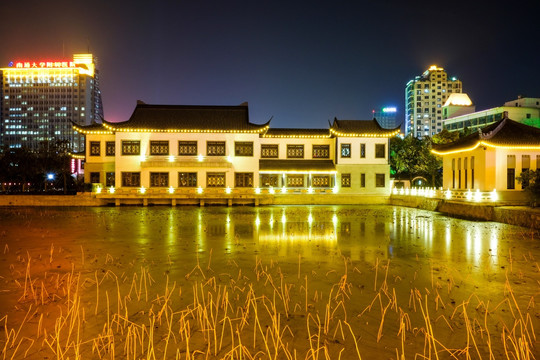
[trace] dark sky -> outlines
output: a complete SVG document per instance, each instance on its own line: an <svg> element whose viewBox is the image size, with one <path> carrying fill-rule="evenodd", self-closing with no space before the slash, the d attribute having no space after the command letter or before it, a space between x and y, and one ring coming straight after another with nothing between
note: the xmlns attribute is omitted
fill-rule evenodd
<svg viewBox="0 0 540 360"><path fill-rule="evenodd" d="M98 56L105 116L110 121L128 120L137 99L156 104L235 105L249 101L251 122L263 123L273 116L272 127L326 127L328 119L369 119L373 108L391 104L399 109L399 121L403 118L405 84L432 64L437 64L462 80L464 88L479 110L498 105L521 94L540 98L540 1L489 2L477 1L292 1L123 1L118 0L68 1L0 1L0 67L6 67L10 60L70 58L73 53L89 51Z"/></svg>

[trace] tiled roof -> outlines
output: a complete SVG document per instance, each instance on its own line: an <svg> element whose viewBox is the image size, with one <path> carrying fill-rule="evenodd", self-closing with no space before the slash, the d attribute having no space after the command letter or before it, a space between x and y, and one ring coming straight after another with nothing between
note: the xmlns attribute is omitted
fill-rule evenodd
<svg viewBox="0 0 540 360"><path fill-rule="evenodd" d="M130 119L124 122L115 123L104 121L106 125L120 131L132 129L146 129L166 131L169 130L185 130L190 131L203 130L210 131L214 130L219 131L248 131L250 132L261 131L267 126L269 122L260 125L249 122L248 105L232 106L204 106L182 105L154 105L138 103Z"/></svg>
<svg viewBox="0 0 540 360"><path fill-rule="evenodd" d="M504 119L487 126L467 136L447 144L433 145L433 149L438 152L446 152L464 148L469 148L473 147L480 142L484 142L496 146L540 146L540 129L535 127L530 126L508 119Z"/></svg>
<svg viewBox="0 0 540 360"><path fill-rule="evenodd" d="M382 128L379 124L376 119L370 120L339 120L335 118L330 130L335 134L357 136L380 136L382 137L395 135L399 132L400 128L399 126L393 129L388 129Z"/></svg>
<svg viewBox="0 0 540 360"><path fill-rule="evenodd" d="M328 172L336 170L335 166L332 160L259 160L259 171L274 171L278 172L285 171L306 171L304 172L313 171L328 171Z"/></svg>
<svg viewBox="0 0 540 360"><path fill-rule="evenodd" d="M310 129L288 128L269 128L267 132L263 135L266 137L288 137L288 136L292 137L297 136L312 137L316 137L325 136L330 137L329 129Z"/></svg>

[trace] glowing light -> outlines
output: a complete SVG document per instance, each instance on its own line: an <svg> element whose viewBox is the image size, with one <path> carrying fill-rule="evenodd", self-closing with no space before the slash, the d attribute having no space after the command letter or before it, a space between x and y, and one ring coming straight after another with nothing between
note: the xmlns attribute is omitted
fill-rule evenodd
<svg viewBox="0 0 540 360"><path fill-rule="evenodd" d="M313 193L313 188L310 186L307 191L310 195L311 194Z"/></svg>
<svg viewBox="0 0 540 360"><path fill-rule="evenodd" d="M281 219L282 223L286 223L286 218L285 214L282 214L282 215Z"/></svg>
<svg viewBox="0 0 540 360"><path fill-rule="evenodd" d="M257 194L261 194L261 189L258 187L255 188L255 193Z"/></svg>
<svg viewBox="0 0 540 360"><path fill-rule="evenodd" d="M453 105L462 106L468 106L472 105L472 102L467 94L463 93L452 93L447 100L444 105L445 106Z"/></svg>
<svg viewBox="0 0 540 360"><path fill-rule="evenodd" d="M336 214L334 214L332 218L332 221L335 227L337 225L338 219Z"/></svg>
<svg viewBox="0 0 540 360"><path fill-rule="evenodd" d="M259 217L257 215L255 222L255 223L258 228L261 222Z"/></svg>
<svg viewBox="0 0 540 360"><path fill-rule="evenodd" d="M491 201L498 201L498 195L496 190L495 189L490 193L490 197Z"/></svg>
<svg viewBox="0 0 540 360"><path fill-rule="evenodd" d="M393 194L396 195L398 194L398 189L397 188L393 188Z"/></svg>
<svg viewBox="0 0 540 360"><path fill-rule="evenodd" d="M168 189L168 191L171 195L172 194L176 191L175 190L171 185Z"/></svg>
<svg viewBox="0 0 540 360"><path fill-rule="evenodd" d="M281 193L285 194L287 191L287 190L285 186L283 186L281 190Z"/></svg>
<svg viewBox="0 0 540 360"><path fill-rule="evenodd" d="M170 163L171 162L174 162L175 161L175 157L172 155L170 155L168 159Z"/></svg>
<svg viewBox="0 0 540 360"><path fill-rule="evenodd" d="M115 192L115 189L112 185L109 189L109 193L112 194L116 193Z"/></svg>
<svg viewBox="0 0 540 360"><path fill-rule="evenodd" d="M198 194L202 194L203 192L203 188L202 187L198 187L197 192Z"/></svg>
<svg viewBox="0 0 540 360"><path fill-rule="evenodd" d="M337 194L339 190L338 186L334 186L332 190L333 193L336 194Z"/></svg>
<svg viewBox="0 0 540 360"><path fill-rule="evenodd" d="M231 156L229 156L231 155L227 156L227 160L228 162L232 162L233 160Z"/></svg>
<svg viewBox="0 0 540 360"><path fill-rule="evenodd" d="M48 174L47 175L47 179L50 180L54 180L54 174L50 173Z"/></svg>
<svg viewBox="0 0 540 360"><path fill-rule="evenodd" d="M142 162L146 161L146 155L141 155L140 158L141 163Z"/></svg>
<svg viewBox="0 0 540 360"><path fill-rule="evenodd" d="M405 195L409 195L409 190L407 187L405 190Z"/></svg>
<svg viewBox="0 0 540 360"><path fill-rule="evenodd" d="M484 141L478 141L475 145L469 148L461 148L456 150L446 151L437 151L432 149L431 152L437 155L446 155L453 154L461 152L465 152L474 150L480 146L484 146L492 148L501 149L529 150L540 150L540 145L527 145L511 146L507 146L492 144L488 142Z"/></svg>
<svg viewBox="0 0 540 360"><path fill-rule="evenodd" d="M400 195L404 195L405 193L405 189L403 188L401 188L400 193Z"/></svg>
<svg viewBox="0 0 540 360"><path fill-rule="evenodd" d="M412 188L410 192L411 196L416 196L418 191L417 190L416 188Z"/></svg>
<svg viewBox="0 0 540 360"><path fill-rule="evenodd" d="M227 187L225 190L225 191L227 194L231 194L231 190L232 191L230 187Z"/></svg>
<svg viewBox="0 0 540 360"><path fill-rule="evenodd" d="M377 133L348 133L340 132L330 127L330 131L333 135L337 136L346 137L367 137L386 138L393 137L399 134L399 129L393 131L389 131Z"/></svg>
<svg viewBox="0 0 540 360"><path fill-rule="evenodd" d="M472 199L472 193L469 188L466 193L466 199L469 201L473 200Z"/></svg>
<svg viewBox="0 0 540 360"><path fill-rule="evenodd" d="M313 222L313 218L311 212L308 217L308 223L311 225Z"/></svg>
<svg viewBox="0 0 540 360"><path fill-rule="evenodd" d="M144 194L146 192L146 188L143 186L139 188L141 189L139 190L141 194Z"/></svg>
<svg viewBox="0 0 540 360"><path fill-rule="evenodd" d="M198 157L198 161L201 162L204 160L204 156L201 154L199 154Z"/></svg>
<svg viewBox="0 0 540 360"><path fill-rule="evenodd" d="M96 186L96 193L99 194L102 192L102 188L98 186L97 188Z"/></svg>
<svg viewBox="0 0 540 360"><path fill-rule="evenodd" d="M385 113L393 113L397 112L397 111L396 107L386 107L382 109L382 112Z"/></svg>
<svg viewBox="0 0 540 360"><path fill-rule="evenodd" d="M448 188L446 192L445 191L445 195L446 199L450 199L452 195L452 194L449 188Z"/></svg>
<svg viewBox="0 0 540 360"><path fill-rule="evenodd" d="M275 194L275 191L273 187L270 187L269 190L270 195L271 194Z"/></svg>
<svg viewBox="0 0 540 360"><path fill-rule="evenodd" d="M474 199L476 202L480 202L482 198L482 194L480 193L479 189L477 189L474 195Z"/></svg>

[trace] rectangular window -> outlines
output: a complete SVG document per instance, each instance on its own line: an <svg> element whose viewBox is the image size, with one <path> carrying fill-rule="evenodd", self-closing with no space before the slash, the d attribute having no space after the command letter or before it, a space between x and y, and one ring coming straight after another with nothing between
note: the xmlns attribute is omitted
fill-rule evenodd
<svg viewBox="0 0 540 360"><path fill-rule="evenodd" d="M253 156L253 142L235 142L235 156Z"/></svg>
<svg viewBox="0 0 540 360"><path fill-rule="evenodd" d="M464 188L467 189L468 189L468 159L466 156L464 159Z"/></svg>
<svg viewBox="0 0 540 360"><path fill-rule="evenodd" d="M315 187L330 187L331 185L331 181L330 176L326 175L313 175L312 178L312 186Z"/></svg>
<svg viewBox="0 0 540 360"><path fill-rule="evenodd" d="M196 156L197 154L197 141L179 141L178 144L178 155L181 156Z"/></svg>
<svg viewBox="0 0 540 360"><path fill-rule="evenodd" d="M129 140L123 140L122 143L122 155L140 155L140 141L136 140L137 141Z"/></svg>
<svg viewBox="0 0 540 360"><path fill-rule="evenodd" d="M366 173L361 173L360 176L360 187L364 188L366 187L365 174Z"/></svg>
<svg viewBox="0 0 540 360"><path fill-rule="evenodd" d="M98 172L91 172L90 175L90 183L100 183L100 173Z"/></svg>
<svg viewBox="0 0 540 360"><path fill-rule="evenodd" d="M341 157L344 158L351 158L351 144L341 144Z"/></svg>
<svg viewBox="0 0 540 360"><path fill-rule="evenodd" d="M178 177L178 187L197 187L197 173L195 172L179 172Z"/></svg>
<svg viewBox="0 0 540 360"><path fill-rule="evenodd" d="M153 187L168 187L169 185L169 173L167 172L151 172L150 175L150 186Z"/></svg>
<svg viewBox="0 0 540 360"><path fill-rule="evenodd" d="M312 157L315 158L328 158L330 157L329 150L329 145L313 145L312 153Z"/></svg>
<svg viewBox="0 0 540 360"><path fill-rule="evenodd" d="M375 181L376 187L385 187L385 174L375 174Z"/></svg>
<svg viewBox="0 0 540 360"><path fill-rule="evenodd" d="M304 158L304 145L287 145L287 158Z"/></svg>
<svg viewBox="0 0 540 360"><path fill-rule="evenodd" d="M530 168L530 155L522 155L522 172L528 172ZM529 183L527 181L523 181L522 184L522 189L524 189L529 186Z"/></svg>
<svg viewBox="0 0 540 360"><path fill-rule="evenodd" d="M351 187L351 174L349 173L345 174L341 174L341 187Z"/></svg>
<svg viewBox="0 0 540 360"><path fill-rule="evenodd" d="M287 187L303 187L304 185L304 175L288 175L287 178Z"/></svg>
<svg viewBox="0 0 540 360"><path fill-rule="evenodd" d="M261 158L278 158L279 156L278 147L277 143L276 145L272 144L267 144L269 145L261 145Z"/></svg>
<svg viewBox="0 0 540 360"><path fill-rule="evenodd" d="M261 186L264 187L278 187L279 179L279 175L273 174L262 174L261 177Z"/></svg>
<svg viewBox="0 0 540 360"><path fill-rule="evenodd" d="M106 144L106 156L115 156L115 142L113 141L107 141Z"/></svg>
<svg viewBox="0 0 540 360"><path fill-rule="evenodd" d="M122 187L140 187L140 172L122 172Z"/></svg>
<svg viewBox="0 0 540 360"><path fill-rule="evenodd" d="M365 158L366 156L366 145L364 144L360 144L360 158Z"/></svg>
<svg viewBox="0 0 540 360"><path fill-rule="evenodd" d="M207 144L207 156L225 156L226 154L225 142L217 141L208 141Z"/></svg>
<svg viewBox="0 0 540 360"><path fill-rule="evenodd" d="M237 172L236 174L235 172L235 187L253 187L253 173L241 173Z"/></svg>
<svg viewBox="0 0 540 360"><path fill-rule="evenodd" d="M169 155L169 141L150 141L150 155Z"/></svg>
<svg viewBox="0 0 540 360"><path fill-rule="evenodd" d="M224 173L207 173L207 187L225 187L226 183L226 174Z"/></svg>
<svg viewBox="0 0 540 360"><path fill-rule="evenodd" d="M386 156L386 144L375 144L375 158L385 158Z"/></svg>
<svg viewBox="0 0 540 360"><path fill-rule="evenodd" d="M100 156L100 142L98 141L90 141L90 156Z"/></svg>
<svg viewBox="0 0 540 360"><path fill-rule="evenodd" d="M115 172L107 172L106 175L106 186L109 187L114 187L115 185Z"/></svg>
<svg viewBox="0 0 540 360"><path fill-rule="evenodd" d="M452 188L455 189L455 159L452 159Z"/></svg>
<svg viewBox="0 0 540 360"><path fill-rule="evenodd" d="M515 169L513 168L508 168L507 171L507 189L515 189Z"/></svg>

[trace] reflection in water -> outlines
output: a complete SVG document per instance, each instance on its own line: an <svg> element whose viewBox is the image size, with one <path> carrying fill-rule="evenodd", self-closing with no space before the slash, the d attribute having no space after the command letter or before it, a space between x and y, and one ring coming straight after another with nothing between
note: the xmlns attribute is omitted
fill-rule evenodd
<svg viewBox="0 0 540 360"><path fill-rule="evenodd" d="M366 208L317 206L309 207L292 207L238 208L162 208L130 209L135 240L145 253L159 233L168 246L167 253L172 256L181 247L188 250L192 243L196 252L208 252L212 249L225 249L229 252L237 251L240 244L274 248L281 256L296 256L300 253L308 255L316 250L321 252L336 251L349 257L353 260L375 261L390 258L434 258L449 262L466 262L484 269L496 267L500 249L499 242L501 229L488 223L474 222L449 218L427 211L395 207ZM111 221L108 236L114 240L114 233L123 231Z"/></svg>

